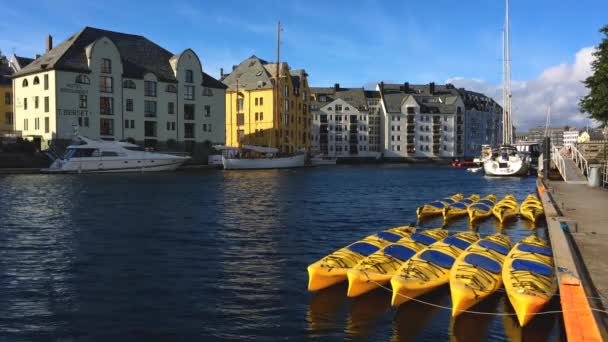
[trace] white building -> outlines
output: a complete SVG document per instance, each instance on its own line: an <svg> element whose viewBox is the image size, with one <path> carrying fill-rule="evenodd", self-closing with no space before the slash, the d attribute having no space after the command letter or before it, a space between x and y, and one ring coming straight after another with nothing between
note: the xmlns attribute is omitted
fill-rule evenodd
<svg viewBox="0 0 608 342"><path fill-rule="evenodd" d="M563 145L566 146L572 146L576 144L579 137L579 131L577 130L568 130L563 132Z"/></svg>
<svg viewBox="0 0 608 342"><path fill-rule="evenodd" d="M131 139L148 146L157 147L163 144L183 144L188 151L198 142L225 143L225 86L204 72L202 62L193 50L187 49L179 54L173 54L142 36L86 27L54 48L49 37L45 54L15 73L13 77L14 107L16 130L21 131L23 136L39 140L44 148L52 140L71 139L76 126L81 134L93 139L118 140Z"/></svg>
<svg viewBox="0 0 608 342"><path fill-rule="evenodd" d="M374 157L379 154L370 149L370 119L368 102L365 91L361 88L340 88L338 83L332 88L310 87L312 97L311 106L312 119L311 132L311 145L313 154L332 157L351 158Z"/></svg>

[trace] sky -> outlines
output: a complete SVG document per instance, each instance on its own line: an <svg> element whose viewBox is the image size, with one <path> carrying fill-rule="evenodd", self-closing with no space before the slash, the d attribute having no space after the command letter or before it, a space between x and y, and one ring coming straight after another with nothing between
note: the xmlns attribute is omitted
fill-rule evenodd
<svg viewBox="0 0 608 342"><path fill-rule="evenodd" d="M176 54L190 47L198 54L207 73L219 78L220 68L227 70L253 54L270 61L276 60L277 19L282 22L281 59L296 69L304 68L308 73L310 86L330 86L338 82L342 87L360 87L373 88L378 81L419 84L450 82L469 89L483 92L501 102L502 63L501 40L505 6L503 0L442 0L426 1L396 0L306 1L216 1L148 0L144 4L124 1L16 1L0 0L0 50L7 55L31 56L44 52L46 34L52 34L56 45L85 26L142 35ZM587 92L580 82L589 75L593 49L602 38L598 30L608 23L608 0L510 0L514 124L521 130L545 124L547 106L551 104L551 125L585 126L591 123L577 108L578 99Z"/></svg>

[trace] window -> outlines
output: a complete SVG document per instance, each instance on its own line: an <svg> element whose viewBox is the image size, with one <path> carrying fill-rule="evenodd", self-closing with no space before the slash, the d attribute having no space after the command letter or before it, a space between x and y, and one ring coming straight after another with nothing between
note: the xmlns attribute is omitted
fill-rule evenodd
<svg viewBox="0 0 608 342"><path fill-rule="evenodd" d="M242 142L244 139L245 133L244 135L244 130L237 130L237 134L238 140Z"/></svg>
<svg viewBox="0 0 608 342"><path fill-rule="evenodd" d="M187 120L194 120L195 118L195 105L193 104L184 104L184 119Z"/></svg>
<svg viewBox="0 0 608 342"><path fill-rule="evenodd" d="M443 131L447 131L447 127L445 124L443 127Z"/></svg>
<svg viewBox="0 0 608 342"><path fill-rule="evenodd" d="M204 116L206 117L210 117L211 113L211 109L210 105L205 105L204 108Z"/></svg>
<svg viewBox="0 0 608 342"><path fill-rule="evenodd" d="M255 121L258 121L259 117L259 113L257 112L255 112Z"/></svg>
<svg viewBox="0 0 608 342"><path fill-rule="evenodd" d="M113 119L109 119L101 118L100 121L100 135L104 135L107 136L112 135L114 134Z"/></svg>
<svg viewBox="0 0 608 342"><path fill-rule="evenodd" d="M259 115L259 120L262 121L263 121L263 112L260 112Z"/></svg>
<svg viewBox="0 0 608 342"><path fill-rule="evenodd" d="M193 83L193 74L192 70L186 70L185 73L185 78L186 78L185 82L189 83Z"/></svg>
<svg viewBox="0 0 608 342"><path fill-rule="evenodd" d="M134 107L134 103L133 99L126 99L126 105L125 105L127 113L128 112L132 112Z"/></svg>
<svg viewBox="0 0 608 342"><path fill-rule="evenodd" d="M207 132L207 124L203 124L203 131L206 132ZM257 133L257 130L256 131Z"/></svg>
<svg viewBox="0 0 608 342"><path fill-rule="evenodd" d="M213 96L213 93L211 89L207 88L203 88L203 90L202 95L205 96Z"/></svg>
<svg viewBox="0 0 608 342"><path fill-rule="evenodd" d="M44 77L44 90L48 90L49 88L49 79L48 74L45 74Z"/></svg>
<svg viewBox="0 0 608 342"><path fill-rule="evenodd" d="M157 95L157 83L154 81L144 81L144 95L150 97L156 97Z"/></svg>
<svg viewBox="0 0 608 342"><path fill-rule="evenodd" d="M38 85L40 82L38 77L36 77L38 76L34 77L33 83L34 85Z"/></svg>
<svg viewBox="0 0 608 342"><path fill-rule="evenodd" d="M39 120L40 119L36 118L34 120L34 130L38 130L39 128Z"/></svg>
<svg viewBox="0 0 608 342"><path fill-rule="evenodd" d="M37 109L39 108L39 98L40 97L36 96L34 98L34 108Z"/></svg>
<svg viewBox="0 0 608 342"><path fill-rule="evenodd" d="M133 129L135 128L135 120L130 120L130 128Z"/></svg>
<svg viewBox="0 0 608 342"><path fill-rule="evenodd" d="M399 150L400 152L400 145L397 145L396 147L398 152Z"/></svg>
<svg viewBox="0 0 608 342"><path fill-rule="evenodd" d="M166 125L166 130L169 131L171 130L171 122L167 122Z"/></svg>
<svg viewBox="0 0 608 342"><path fill-rule="evenodd" d="M195 137L195 124L193 123L185 123L184 126L184 138L189 139L194 139Z"/></svg>
<svg viewBox="0 0 608 342"><path fill-rule="evenodd" d="M11 105L12 103L12 93L10 92L6 92L4 98L5 98L4 101L6 105Z"/></svg>
<svg viewBox="0 0 608 342"><path fill-rule="evenodd" d="M28 130L28 119L24 119L24 130Z"/></svg>
<svg viewBox="0 0 608 342"><path fill-rule="evenodd" d="M144 124L144 133L146 137L156 137L157 135L157 123L154 121L145 121Z"/></svg>
<svg viewBox="0 0 608 342"><path fill-rule="evenodd" d="M24 79L22 83L22 87L28 87L28 83L27 79Z"/></svg>
<svg viewBox="0 0 608 342"><path fill-rule="evenodd" d="M212 124L208 124L208 132L212 132Z"/></svg>
<svg viewBox="0 0 608 342"><path fill-rule="evenodd" d="M148 100L144 101L145 107L144 112L144 116L147 117L156 117L157 115L157 105L156 101L146 101Z"/></svg>
<svg viewBox="0 0 608 342"><path fill-rule="evenodd" d="M462 109L459 105L457 108L457 114L462 114Z"/></svg>
<svg viewBox="0 0 608 342"><path fill-rule="evenodd" d="M130 89L136 89L136 85L134 81L132 80L124 80L123 83L123 88Z"/></svg>
<svg viewBox="0 0 608 342"><path fill-rule="evenodd" d="M100 114L107 115L113 115L113 98L109 97L100 97Z"/></svg>
<svg viewBox="0 0 608 342"><path fill-rule="evenodd" d="M171 130L174 131L176 130L175 122L172 122L171 125Z"/></svg>
<svg viewBox="0 0 608 342"><path fill-rule="evenodd" d="M263 97L260 97L259 100L259 105L263 105Z"/></svg>
<svg viewBox="0 0 608 342"><path fill-rule="evenodd" d="M447 146L445 145L443 145L443 150L446 151L447 151Z"/></svg>
<svg viewBox="0 0 608 342"><path fill-rule="evenodd" d="M88 76L83 74L79 74L81 75L77 75L76 78L75 82L79 84L90 84L90 80Z"/></svg>
<svg viewBox="0 0 608 342"><path fill-rule="evenodd" d="M87 95L80 95L79 98L79 108L84 109L86 109L88 106Z"/></svg>
<svg viewBox="0 0 608 342"><path fill-rule="evenodd" d="M107 74L111 73L111 60L109 59L103 58L102 60L101 69L101 73L107 73Z"/></svg>
<svg viewBox="0 0 608 342"><path fill-rule="evenodd" d="M13 125L13 113L11 112L5 112L5 119L4 121L5 125Z"/></svg>
<svg viewBox="0 0 608 342"><path fill-rule="evenodd" d="M24 98L24 109L27 110L28 108L27 98Z"/></svg>
<svg viewBox="0 0 608 342"><path fill-rule="evenodd" d="M44 122L45 130L44 128L45 132L45 133L49 133L50 131L50 119L49 117L45 117Z"/></svg>
<svg viewBox="0 0 608 342"><path fill-rule="evenodd" d="M259 98L256 97L255 100L255 106L258 106L259 102L258 104L259 101Z"/></svg>
<svg viewBox="0 0 608 342"><path fill-rule="evenodd" d="M168 114L175 114L175 103L173 102L168 102L168 110L167 108Z"/></svg>
<svg viewBox="0 0 608 342"><path fill-rule="evenodd" d="M177 93L177 88L176 86L172 84L168 84L166 87L166 92L173 93Z"/></svg>
<svg viewBox="0 0 608 342"><path fill-rule="evenodd" d="M113 92L113 81L112 77L106 76L100 76L100 82L99 86L100 88L100 92L111 93Z"/></svg>
<svg viewBox="0 0 608 342"><path fill-rule="evenodd" d="M237 101L237 109L238 111L242 111L244 106L244 99L242 98L238 98Z"/></svg>
<svg viewBox="0 0 608 342"><path fill-rule="evenodd" d="M49 97L47 96L45 97L44 98L44 112L47 113L49 112L49 105L50 107L49 101Z"/></svg>
<svg viewBox="0 0 608 342"><path fill-rule="evenodd" d="M184 97L185 100L194 100L194 93L195 87L193 86L185 86L185 90Z"/></svg>
<svg viewBox="0 0 608 342"><path fill-rule="evenodd" d="M244 125L244 114L242 113L238 113L237 116L237 125L240 126Z"/></svg>
<svg viewBox="0 0 608 342"><path fill-rule="evenodd" d="M131 122L128 120L124 120L124 128L128 128L127 129L130 127L129 123Z"/></svg>

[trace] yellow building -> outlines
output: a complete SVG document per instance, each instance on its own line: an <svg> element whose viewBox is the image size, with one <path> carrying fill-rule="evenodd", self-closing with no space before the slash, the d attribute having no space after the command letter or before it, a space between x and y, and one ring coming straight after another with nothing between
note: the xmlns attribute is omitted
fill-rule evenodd
<svg viewBox="0 0 608 342"><path fill-rule="evenodd" d="M228 88L226 92L226 145L236 147L244 145L254 145L274 147L278 148L282 151L291 153L303 149L310 150L310 128L311 124L310 103L310 94L306 72L302 70L290 70L288 63L281 63L278 90L275 84L277 64L264 61L254 55L233 68L232 72L227 75L222 75L223 82Z"/></svg>
<svg viewBox="0 0 608 342"><path fill-rule="evenodd" d="M3 63L7 61L0 56L0 136L14 132L14 120L12 102L13 104L12 85L12 81L10 77L12 70L8 67L8 63Z"/></svg>

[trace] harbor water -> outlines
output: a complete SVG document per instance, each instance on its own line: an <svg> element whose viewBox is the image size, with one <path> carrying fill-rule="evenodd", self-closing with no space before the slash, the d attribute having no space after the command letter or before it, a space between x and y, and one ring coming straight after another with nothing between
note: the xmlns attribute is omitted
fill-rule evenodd
<svg viewBox="0 0 608 342"><path fill-rule="evenodd" d="M19 341L129 340L133 341L302 340L441 341L446 340L539 341L560 339L563 333L559 314L538 315L524 330L519 327L515 317L465 314L453 321L448 310L412 301L391 309L389 292L381 289L354 299L347 298L344 284L315 293L307 292L307 265L333 251L377 231L414 222L416 206L455 193L503 196L512 193L520 200L536 189L534 177L495 179L449 167L400 165L338 166L289 170L179 172L154 174L73 175L13 175L0 177L0 340ZM536 230L520 219L503 227L514 243L534 232L546 238L544 223ZM513 312L503 291L473 309L490 312ZM450 306L449 290L445 287L420 299L441 306ZM482 235L499 231L493 218L477 227ZM465 218L448 225L450 232L470 229ZM440 220L428 220L423 227L440 227ZM559 300L553 300L546 310L559 310Z"/></svg>

